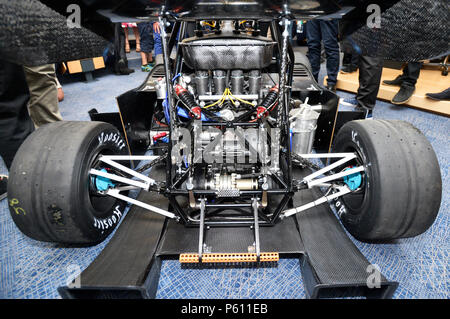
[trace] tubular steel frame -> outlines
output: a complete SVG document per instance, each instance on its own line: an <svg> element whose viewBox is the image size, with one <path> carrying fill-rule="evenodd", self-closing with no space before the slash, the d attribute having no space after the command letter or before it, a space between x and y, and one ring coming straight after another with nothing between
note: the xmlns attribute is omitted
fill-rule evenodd
<svg viewBox="0 0 450 319"><path fill-rule="evenodd" d="M167 33L168 18L167 13L162 7L159 17L162 43L167 96L170 114L167 169L167 176L164 194L169 200L174 213L166 211L120 194L123 189L140 188L149 192L151 186L155 185L156 181L115 161L155 160L158 156L101 156L98 160L139 180L132 179L91 168L90 174L103 177L129 185L130 186L108 189L104 194L126 201L167 217L172 218L186 225L202 226L227 225L235 226L239 225L252 226L259 217L258 225L273 225L281 218L289 216L351 192L347 186L332 185L328 182L359 172L365 171L363 167L353 168L340 173L317 179L321 175L329 172L333 169L354 159L356 155L352 153L330 154L305 154L300 156L305 159L318 158L341 158L341 159L305 177L301 182L309 188L326 186L338 191L323 197L311 203L282 212L291 199L295 191L292 179L292 163L289 125L288 104L293 76L294 55L288 39L289 20L287 12L277 20L271 20L270 29L278 46L278 52L279 86L280 90L278 112L278 117L282 119L277 124L281 131L281 137L287 168L281 176L274 174L268 174L274 184L281 187L264 190L252 190L240 191L240 199L249 199L248 203L234 203L230 204L206 203L206 197L217 195L215 190L196 189L188 190L178 188L187 178L192 166L177 180L173 179L173 167L171 159L172 139L175 129L175 121L176 115L171 82L173 75L181 72L183 63L180 47L177 48L174 69L176 73L171 73L170 53L175 46L177 34L180 41L184 38L187 22L176 19L171 36ZM200 202L196 204L196 208L201 207L200 221L188 215L179 205L176 196L195 196ZM266 214L258 214L259 206L255 202L269 195L283 195L282 199L272 212L266 206ZM208 209L214 209L216 214L228 208L239 210L248 210L247 214L239 216L222 216L222 218L206 217L204 212ZM248 123L213 122L201 124L207 126L240 127L257 126L257 123Z"/></svg>

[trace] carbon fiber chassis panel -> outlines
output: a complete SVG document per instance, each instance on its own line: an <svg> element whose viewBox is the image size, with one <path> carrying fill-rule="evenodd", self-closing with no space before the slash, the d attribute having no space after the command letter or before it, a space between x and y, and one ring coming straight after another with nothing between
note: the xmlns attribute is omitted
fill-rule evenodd
<svg viewBox="0 0 450 319"><path fill-rule="evenodd" d="M369 289L367 285L368 276L374 271L367 271L370 264L349 238L344 229L328 205L320 205L295 215L299 225L299 229L305 249L305 254L300 259L303 278L307 295L311 298L325 298L359 296L364 296L370 298L391 298L399 283L389 281L380 273L379 288ZM306 190L296 193L293 199L294 208L323 196L318 189ZM294 178L299 178L304 174L297 170L293 170Z"/></svg>
<svg viewBox="0 0 450 319"><path fill-rule="evenodd" d="M260 243L262 252L278 252L284 255L297 254L303 253L303 245L301 241L294 218L288 218L281 223L274 227L260 227ZM254 241L253 230L248 227L215 227L205 231L205 243L210 249L212 253L248 253L248 247L252 245ZM170 221L162 239L162 243L157 252L157 256L176 256L182 253L196 253L198 248L198 228L186 228L182 225Z"/></svg>

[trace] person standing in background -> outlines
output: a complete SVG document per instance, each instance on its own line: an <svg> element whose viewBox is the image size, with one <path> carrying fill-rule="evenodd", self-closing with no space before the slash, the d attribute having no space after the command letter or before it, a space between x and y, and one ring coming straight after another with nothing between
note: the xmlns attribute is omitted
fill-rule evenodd
<svg viewBox="0 0 450 319"><path fill-rule="evenodd" d="M310 62L314 78L318 82L321 60L321 47L323 42L326 55L326 63L327 75L328 75L326 88L332 91L336 91L337 77L339 71L340 59L340 52L338 41L338 20L325 20L315 19L308 21L305 25L308 50L308 58Z"/></svg>
<svg viewBox="0 0 450 319"><path fill-rule="evenodd" d="M153 57L152 52L154 47L153 28L153 22L143 22L138 24L138 27L141 40L141 70L144 72L150 72L154 65Z"/></svg>
<svg viewBox="0 0 450 319"><path fill-rule="evenodd" d="M392 98L391 103L398 105L404 104L408 102L411 98L415 91L415 86L419 77L422 64L421 62L410 62L404 67L402 75L397 76L394 80L384 80L382 84L396 86L400 86L400 89L394 97Z"/></svg>
<svg viewBox="0 0 450 319"><path fill-rule="evenodd" d="M34 126L28 112L27 106L30 98L30 94L28 89L23 67L19 65L5 61L0 59L0 155L9 171L14 157L19 148L24 141L34 130ZM0 175L0 200L6 197L7 185L8 178L4 175Z"/></svg>
<svg viewBox="0 0 450 319"><path fill-rule="evenodd" d="M358 70L359 60L359 55L353 52L352 53L348 53L344 52L342 65L340 73L344 74L353 73L357 71Z"/></svg>
<svg viewBox="0 0 450 319"><path fill-rule="evenodd" d="M65 96L64 97L64 92L62 86L59 81L57 77L56 76L57 88L58 91L57 96L58 98L58 102L62 102L63 101Z"/></svg>
<svg viewBox="0 0 450 319"><path fill-rule="evenodd" d="M114 23L114 70L115 74L120 75L128 75L134 72L134 69L128 68L128 61L127 56L125 50L125 34L122 29L121 23Z"/></svg>
<svg viewBox="0 0 450 319"><path fill-rule="evenodd" d="M437 101L450 101L450 87L441 92L433 93L426 93L426 97Z"/></svg>
<svg viewBox="0 0 450 319"><path fill-rule="evenodd" d="M351 42L347 39L345 39L342 43L342 49L344 53L343 58L341 70L340 72L344 74L348 73L352 73L357 71L359 67L359 59L360 55L353 47Z"/></svg>
<svg viewBox="0 0 450 319"><path fill-rule="evenodd" d="M58 99L58 83L55 71L55 67L54 64L45 64L47 65L35 66L23 66L24 71L30 94L28 105L29 114L36 128L48 123L59 121L62 121L62 117L59 110Z"/></svg>
<svg viewBox="0 0 450 319"><path fill-rule="evenodd" d="M359 58L359 85L356 96L357 105L356 106L356 110L360 110L365 112L365 118L372 118L373 109L375 107L379 90L384 62L383 58L377 57L372 57L361 55Z"/></svg>
<svg viewBox="0 0 450 319"><path fill-rule="evenodd" d="M126 53L130 53L129 35L129 31L128 27L132 29L135 36L136 46L136 52L141 52L140 41L140 36L138 28L136 23L121 23L123 30L124 28L125 40L125 51Z"/></svg>

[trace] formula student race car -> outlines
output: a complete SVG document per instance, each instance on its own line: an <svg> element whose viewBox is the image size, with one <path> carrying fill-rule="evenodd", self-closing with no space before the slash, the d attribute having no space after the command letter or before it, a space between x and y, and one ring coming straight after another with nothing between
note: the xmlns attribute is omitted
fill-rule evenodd
<svg viewBox="0 0 450 319"><path fill-rule="evenodd" d="M59 122L40 127L22 145L11 168L8 192L11 216L24 234L37 240L65 244L94 245L104 240L118 226L126 212L127 203L133 205L115 234L100 256L82 274L82 287L61 287L60 293L67 298L154 297L162 258L177 258L182 264L255 263L277 262L281 256L300 258L305 287L310 297L357 295L372 297L390 297L398 286L381 275L379 289L371 289L366 284L368 262L350 240L327 203L335 203L341 222L350 234L362 241L384 241L416 236L426 231L435 220L441 201L441 177L437 158L428 140L411 124L401 121L366 119L363 111L338 112L339 97L314 81L306 56L291 47L289 36L294 19L329 18L342 16L352 8L338 6L332 1L157 1L145 2L151 21L159 21L164 63L156 66L141 86L118 97L119 113L91 113L92 122ZM141 191L137 198L130 194L136 189Z"/></svg>

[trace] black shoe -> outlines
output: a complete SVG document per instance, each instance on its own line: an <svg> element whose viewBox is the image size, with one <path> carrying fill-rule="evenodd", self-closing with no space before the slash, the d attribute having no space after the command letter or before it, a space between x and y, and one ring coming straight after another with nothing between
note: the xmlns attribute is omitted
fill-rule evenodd
<svg viewBox="0 0 450 319"><path fill-rule="evenodd" d="M403 82L403 77L401 75L397 76L394 80L385 80L384 79L383 84L387 85L396 86L401 86Z"/></svg>
<svg viewBox="0 0 450 319"><path fill-rule="evenodd" d="M450 88L447 89L439 93L426 93L426 96L431 99L440 101L445 100L450 100Z"/></svg>
<svg viewBox="0 0 450 319"><path fill-rule="evenodd" d="M366 108L359 105L358 104L355 108L355 111L364 112L365 119L373 119L373 110L371 109Z"/></svg>
<svg viewBox="0 0 450 319"><path fill-rule="evenodd" d="M128 75L134 72L134 69L129 69L127 66L126 62L122 59L118 61L115 66L115 73L119 75Z"/></svg>
<svg viewBox="0 0 450 319"><path fill-rule="evenodd" d="M411 98L413 94L415 91L415 86L406 85L402 85L400 88L400 89L396 95L395 95L391 101L391 103L398 105L407 103Z"/></svg>
<svg viewBox="0 0 450 319"><path fill-rule="evenodd" d="M344 74L356 72L358 70L358 66L350 64L346 64L348 65L343 65L340 72Z"/></svg>
<svg viewBox="0 0 450 319"><path fill-rule="evenodd" d="M336 85L331 84L327 84L326 86L326 90L327 89L333 92L336 92Z"/></svg>
<svg viewBox="0 0 450 319"><path fill-rule="evenodd" d="M0 175L0 201L7 197L7 189L8 177L4 175Z"/></svg>

